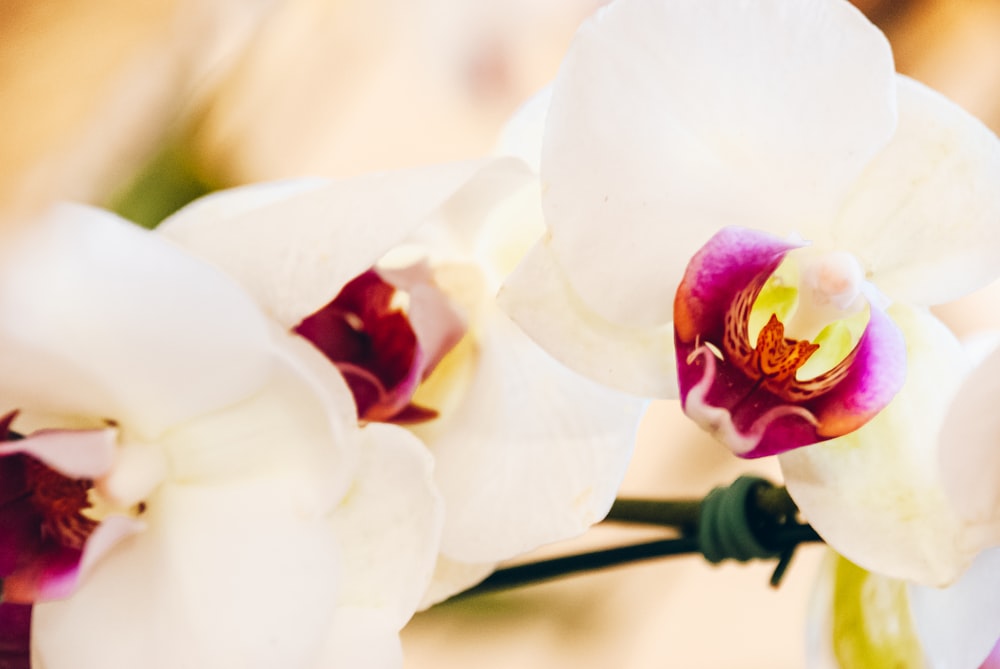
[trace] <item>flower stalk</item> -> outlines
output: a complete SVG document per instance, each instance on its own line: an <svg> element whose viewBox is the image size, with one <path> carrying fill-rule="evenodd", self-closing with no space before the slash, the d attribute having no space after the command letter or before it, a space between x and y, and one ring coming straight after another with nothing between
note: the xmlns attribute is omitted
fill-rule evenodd
<svg viewBox="0 0 1000 669"><path fill-rule="evenodd" d="M478 585L457 596L466 597L531 585L562 577L664 557L699 554L712 563L730 560L745 562L756 559L777 559L778 563L771 579L772 586L778 586L796 548L803 543L823 541L813 528L798 519L798 510L785 489L758 477L742 476L730 486L716 488L702 499L661 500L621 498L615 501L604 522L661 527L675 533L674 537L605 549L522 564L500 569Z"/></svg>

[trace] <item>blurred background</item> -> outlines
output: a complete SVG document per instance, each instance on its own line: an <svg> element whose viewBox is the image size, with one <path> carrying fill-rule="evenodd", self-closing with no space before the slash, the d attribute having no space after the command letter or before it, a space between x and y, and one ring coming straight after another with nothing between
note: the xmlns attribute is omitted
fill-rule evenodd
<svg viewBox="0 0 1000 669"><path fill-rule="evenodd" d="M339 176L480 155L489 149L501 125L519 104L551 79L576 26L601 3L594 0L189 0L3 0L0 11L0 217L17 223L52 199L76 199L110 206L149 224L200 192L247 182L301 175ZM768 587L772 565L713 567L695 558L674 558L441 606L418 615L403 634L407 669L502 668L802 667L805 617L812 580L823 550L814 546L798 553L780 590ZM857 5L890 36L899 70L945 93L996 130L1000 130L1000 4L994 0L858 0ZM773 462L739 463L684 420L674 403L655 403L642 427L635 458L622 492L632 496L703 496L713 485L730 483L743 468L777 477ZM961 333L999 325L1000 288L994 287L939 312ZM539 552L544 555L644 537L600 526L581 540Z"/></svg>

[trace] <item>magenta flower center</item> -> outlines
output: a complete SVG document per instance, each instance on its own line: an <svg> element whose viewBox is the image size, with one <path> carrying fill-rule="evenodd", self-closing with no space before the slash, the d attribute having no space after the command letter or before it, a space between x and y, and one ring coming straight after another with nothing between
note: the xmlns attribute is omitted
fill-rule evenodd
<svg viewBox="0 0 1000 669"><path fill-rule="evenodd" d="M679 286L674 305L675 340L680 394L685 413L741 457L760 457L827 440L856 430L881 411L900 388L905 374L905 342L893 322L875 306L865 302L863 274L851 256L841 252L796 256L802 263L797 294L797 302L787 304L797 332L819 333L848 314L867 314L868 321L862 333L839 360L829 359L840 347L827 350L827 359L819 359L812 372L802 373L807 363L822 349L818 342L786 336L787 326L770 308L759 314L758 298L787 255L798 250L800 246L754 230L727 228L714 235L694 256ZM758 315L768 319L752 344L750 320Z"/></svg>
<svg viewBox="0 0 1000 669"><path fill-rule="evenodd" d="M355 399L359 419L366 421L413 423L436 418L437 410L413 403L413 396L420 384L433 370L442 357L458 343L464 333L464 326L453 310L446 296L433 284L426 266L418 265L396 273L406 278L407 286L398 286L388 281L376 270L369 270L348 283L331 302L299 323L293 331L307 339L335 365L344 377ZM409 303L405 310L401 303Z"/></svg>
<svg viewBox="0 0 1000 669"><path fill-rule="evenodd" d="M2 603L30 604L37 601L64 598L76 589L84 554L88 551L95 557L102 552L91 545L91 539L97 536L102 524L83 514L91 506L89 496L94 484L93 478L105 475L110 469L113 460L114 436L111 430L42 430L22 437L8 429L17 412L12 412L0 419L0 578L3 582ZM67 474L56 468L65 465ZM105 541L104 546L109 548L112 542Z"/></svg>
<svg viewBox="0 0 1000 669"><path fill-rule="evenodd" d="M780 395L789 395L788 390L790 384L795 378L796 373L819 348L819 345L808 341L791 339L784 336L784 326L778 319L776 315L772 313L768 322L758 335L756 346L747 358L737 362L742 363L748 373L759 376L761 383L770 390Z"/></svg>

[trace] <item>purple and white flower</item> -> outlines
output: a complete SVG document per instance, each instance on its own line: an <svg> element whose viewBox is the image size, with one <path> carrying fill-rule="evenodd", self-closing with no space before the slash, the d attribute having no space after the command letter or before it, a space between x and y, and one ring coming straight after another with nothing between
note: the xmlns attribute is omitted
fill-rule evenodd
<svg viewBox="0 0 1000 669"><path fill-rule="evenodd" d="M522 208L533 206L538 184L520 161L503 159L427 167L339 181L296 181L249 186L211 195L174 214L157 231L235 277L282 328L303 336L348 378L361 420L401 423L418 436L434 459L434 478L447 507L437 574L426 601L435 602L482 579L499 562L553 541L578 535L605 516L625 472L645 401L602 386L565 368L523 334L496 305L494 297L502 281L541 231L536 216L521 216Z"/></svg>
<svg viewBox="0 0 1000 669"><path fill-rule="evenodd" d="M779 453L788 488L806 517L830 544L864 567L936 584L953 579L977 553L976 541L951 541L968 529L945 504L933 435L949 392L965 372L964 357L924 307L959 297L997 276L1000 249L1000 141L981 123L925 86L895 73L888 41L857 9L844 0L615 1L580 28L552 88L517 119L518 154L537 157L546 233L504 285L501 303L530 336L566 364L599 381L641 396L682 399L686 413L744 458Z"/></svg>
<svg viewBox="0 0 1000 669"><path fill-rule="evenodd" d="M348 388L334 367L302 362L320 354L293 335L277 329L236 282L162 238L97 209L65 204L7 236L0 250L0 402L6 415L0 447L0 475L4 482L0 563L4 585L0 608L18 627L4 630L3 652L22 652L30 624L31 666L115 669L143 667L323 667L347 657L399 661L398 631L414 612L430 580L438 550L442 510L422 445L404 430L383 424L358 429Z"/></svg>

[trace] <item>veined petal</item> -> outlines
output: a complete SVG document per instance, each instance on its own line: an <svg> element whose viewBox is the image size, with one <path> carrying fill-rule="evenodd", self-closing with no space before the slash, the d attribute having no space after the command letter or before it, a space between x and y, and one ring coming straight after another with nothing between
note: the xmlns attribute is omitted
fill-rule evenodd
<svg viewBox="0 0 1000 669"><path fill-rule="evenodd" d="M477 324L474 374L456 406L443 410L439 419L412 428L428 446L436 460L435 478L448 506L441 552L447 557L458 562L483 563L502 560L549 542L579 534L604 516L613 500L631 453L636 427L646 403L585 380L553 360L526 337L498 308L486 305Z"/></svg>
<svg viewBox="0 0 1000 669"><path fill-rule="evenodd" d="M636 326L669 323L672 300L688 259L721 225L738 225L783 235L794 231L818 241L852 183L891 136L895 125L895 84L891 53L885 37L850 4L832 0L804 3L785 0L672 2L623 0L608 6L578 32L554 85L541 161L545 211L555 256L584 302L603 317Z"/></svg>
<svg viewBox="0 0 1000 669"><path fill-rule="evenodd" d="M74 416L107 417L121 422L144 438L153 438L169 425L243 399L259 388L270 369L266 353L271 345L266 322L253 302L229 277L158 238L108 213L86 207L65 205L56 208L5 243L0 255L0 399L11 408Z"/></svg>
<svg viewBox="0 0 1000 669"><path fill-rule="evenodd" d="M891 142L871 163L861 176L834 227L834 243L855 253L863 262L873 283L893 299L913 304L927 305L951 300L987 284L998 275L996 259L1000 253L1000 193L995 185L1000 182L1000 140L986 126L942 95L902 75L898 78L899 124Z"/></svg>
<svg viewBox="0 0 1000 669"><path fill-rule="evenodd" d="M992 548L980 554L960 579L950 586L942 589L911 585L909 589L910 609L922 647L931 667L939 668L962 667L980 667L1000 638L1000 598L996 597L1000 589L1000 549Z"/></svg>
<svg viewBox="0 0 1000 669"><path fill-rule="evenodd" d="M438 551L444 512L442 501L432 482L433 461L420 441L407 431L394 425L372 423L363 428L362 462L353 488L334 514L332 522L341 546L341 571L344 581L338 601L341 607L381 612L398 632L414 613L430 581Z"/></svg>
<svg viewBox="0 0 1000 669"><path fill-rule="evenodd" d="M952 504L963 520L973 527L983 545L992 545L1000 542L1000 450L998 444L1000 425L996 402L1000 394L1000 349L991 354L968 375L952 399L940 431L938 461L944 486Z"/></svg>
<svg viewBox="0 0 1000 669"><path fill-rule="evenodd" d="M280 197L261 196L250 186L219 193L191 204L160 225L158 231L234 276L281 325L290 328L331 300L347 282L373 266L380 257L462 189L490 179L509 180L512 188L527 178L528 172L516 159L495 159L487 161L457 163L320 183L313 181L300 188L290 186Z"/></svg>
<svg viewBox="0 0 1000 669"><path fill-rule="evenodd" d="M588 307L575 292L556 263L547 244L540 241L525 257L504 283L498 296L498 303L533 340L558 360L580 374L610 387L642 397L659 398L675 398L677 394L673 333L669 324L645 327L630 327L608 321Z"/></svg>
<svg viewBox="0 0 1000 669"><path fill-rule="evenodd" d="M947 407L943 399L953 394L967 370L962 347L942 323L923 310L895 305L887 311L907 339L907 377L902 389L883 411L859 430L829 441L779 455L787 488L806 518L833 548L861 567L890 576L932 585L943 585L955 579L979 551L969 544L964 528L951 507L940 480L937 435Z"/></svg>
<svg viewBox="0 0 1000 669"><path fill-rule="evenodd" d="M39 662L47 669L98 667L106 669L201 667L272 669L276 667L310 668L332 623L338 587L336 551L326 517L299 506L298 481L273 477L210 486L166 484L149 500L147 530L120 543L98 564L71 599L34 605L33 644Z"/></svg>

